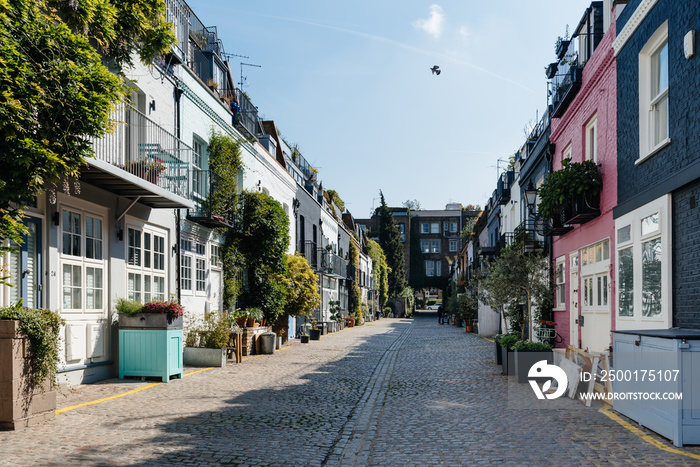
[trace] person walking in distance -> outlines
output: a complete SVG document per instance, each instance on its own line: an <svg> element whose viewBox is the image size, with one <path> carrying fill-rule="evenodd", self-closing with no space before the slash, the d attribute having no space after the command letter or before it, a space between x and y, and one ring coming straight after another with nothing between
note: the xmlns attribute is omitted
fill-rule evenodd
<svg viewBox="0 0 700 467"><path fill-rule="evenodd" d="M440 305L437 310L438 320L439 324L444 324L444 312L443 307L444 306Z"/></svg>

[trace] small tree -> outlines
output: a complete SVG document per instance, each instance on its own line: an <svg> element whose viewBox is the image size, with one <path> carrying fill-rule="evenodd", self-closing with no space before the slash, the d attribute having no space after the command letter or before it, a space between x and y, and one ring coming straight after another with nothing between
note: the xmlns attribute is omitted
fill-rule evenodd
<svg viewBox="0 0 700 467"><path fill-rule="evenodd" d="M540 253L524 254L520 243L515 243L502 250L500 256L487 265L485 275L481 281L484 289L488 293L484 295L485 302L502 310L508 305L512 306L524 302L526 306L526 311L523 315L521 330L521 338L524 338L525 326L530 326L529 339L532 343L532 333L533 303L536 297L546 295L550 289L548 261L547 257Z"/></svg>
<svg viewBox="0 0 700 467"><path fill-rule="evenodd" d="M277 279L285 285L286 289L286 301L284 307L284 312L291 316L306 316L310 315L312 311L320 305L321 301L321 297L318 288L318 276L312 269L305 258L298 253L294 255L285 255L287 267L287 273L282 275L278 275Z"/></svg>

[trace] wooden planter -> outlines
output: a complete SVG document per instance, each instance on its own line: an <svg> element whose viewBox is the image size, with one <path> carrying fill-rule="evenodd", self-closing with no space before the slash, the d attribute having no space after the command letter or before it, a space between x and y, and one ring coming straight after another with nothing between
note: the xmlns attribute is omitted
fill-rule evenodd
<svg viewBox="0 0 700 467"><path fill-rule="evenodd" d="M19 333L19 320L0 320L0 429L8 429L13 430L42 423L54 419L56 406L56 391L51 388L50 380L46 380L41 386L29 391L29 373L26 349L30 346L25 337Z"/></svg>
<svg viewBox="0 0 700 467"><path fill-rule="evenodd" d="M157 313L139 313L132 317L119 315L119 379L127 376L160 377L163 382L168 382L171 376L177 376L181 378L183 373L183 343L182 316L169 320L166 315Z"/></svg>

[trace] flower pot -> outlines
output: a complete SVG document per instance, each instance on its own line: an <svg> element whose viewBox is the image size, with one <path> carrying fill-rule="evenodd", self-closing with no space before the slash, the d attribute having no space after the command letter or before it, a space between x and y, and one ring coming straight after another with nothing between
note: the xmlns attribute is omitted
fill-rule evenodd
<svg viewBox="0 0 700 467"><path fill-rule="evenodd" d="M301 343L309 343L309 335L301 335L300 338Z"/></svg>
<svg viewBox="0 0 700 467"><path fill-rule="evenodd" d="M309 335L311 340L320 340L321 332L319 329L312 329L310 330L309 331Z"/></svg>
<svg viewBox="0 0 700 467"><path fill-rule="evenodd" d="M531 367L536 363L542 360L546 360L548 364L553 364L553 353L551 350L545 351L534 351L516 350L514 353L514 369L519 383L526 383L528 380L528 374ZM542 380L548 379L547 377Z"/></svg>
<svg viewBox="0 0 700 467"><path fill-rule="evenodd" d="M466 327L465 328L467 333L472 333L473 331L473 326L472 324L468 324L464 326Z"/></svg>
<svg viewBox="0 0 700 467"><path fill-rule="evenodd" d="M160 173L160 170L146 170L145 175L145 179L149 182L157 185Z"/></svg>
<svg viewBox="0 0 700 467"><path fill-rule="evenodd" d="M257 327L257 323L255 319L251 318L248 318L247 321L247 327Z"/></svg>
<svg viewBox="0 0 700 467"><path fill-rule="evenodd" d="M226 363L226 352L222 349L200 348L194 347L185 347L183 355L183 364L195 367L224 367Z"/></svg>
<svg viewBox="0 0 700 467"><path fill-rule="evenodd" d="M236 322L239 327L246 327L247 322L247 318L245 317L241 317L236 319Z"/></svg>
<svg viewBox="0 0 700 467"><path fill-rule="evenodd" d="M504 347L501 348L502 358L502 374L509 376L515 375L515 364L513 360L514 351Z"/></svg>
<svg viewBox="0 0 700 467"><path fill-rule="evenodd" d="M497 365L502 365L502 349L501 345L497 342L495 342L496 362Z"/></svg>

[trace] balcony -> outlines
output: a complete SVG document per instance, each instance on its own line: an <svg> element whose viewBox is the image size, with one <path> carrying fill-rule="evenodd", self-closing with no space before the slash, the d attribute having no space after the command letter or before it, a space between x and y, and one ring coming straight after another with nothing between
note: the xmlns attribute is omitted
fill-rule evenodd
<svg viewBox="0 0 700 467"><path fill-rule="evenodd" d="M511 187L514 181L514 171L507 171L502 174L499 178L497 184L497 188L495 194L495 200L498 205L505 205L510 201L511 197Z"/></svg>
<svg viewBox="0 0 700 467"><path fill-rule="evenodd" d="M114 125L113 131L102 138L92 141L95 158L87 159L87 166L81 170L80 179L86 182L121 196L138 199L138 201L152 208L194 208L193 203L189 199L189 167L193 150L190 147L151 120L127 102L119 106L112 112L111 119Z"/></svg>
<svg viewBox="0 0 700 467"><path fill-rule="evenodd" d="M329 251L322 251L322 272L327 275L340 279L347 279L347 262L339 256Z"/></svg>
<svg viewBox="0 0 700 467"><path fill-rule="evenodd" d="M304 245L304 256L310 266L314 271L318 271L319 265L319 251L316 242L310 241L306 241Z"/></svg>
<svg viewBox="0 0 700 467"><path fill-rule="evenodd" d="M195 170L190 171L190 178L192 182L192 193L191 197L194 204L194 208L187 211L187 219L209 228L232 228L234 223L233 218L223 215L217 211L216 200L214 195L221 190L220 186L219 177L214 173L208 170Z"/></svg>
<svg viewBox="0 0 700 467"><path fill-rule="evenodd" d="M256 134L259 133L258 122L258 110L254 105L246 93L241 90L238 94L240 109L240 116L238 116L234 122L236 128L245 132L251 137L255 137Z"/></svg>
<svg viewBox="0 0 700 467"><path fill-rule="evenodd" d="M559 61L552 77L551 85L553 117L558 118L562 116L580 88L582 79L582 71L585 65L602 39L603 35L603 2L592 2L590 7L586 10L571 39L561 41L557 54ZM550 74L553 68L550 63Z"/></svg>
<svg viewBox="0 0 700 467"><path fill-rule="evenodd" d="M573 226L567 224L566 220L568 216L566 207L562 206L559 211L558 215L554 216L550 219L542 219L544 232L546 236L561 236L573 230Z"/></svg>
<svg viewBox="0 0 700 467"><path fill-rule="evenodd" d="M544 240L537 232L534 219L529 219L524 221L517 227L515 229L513 233L513 241L522 246L523 252L533 252L542 251L544 248Z"/></svg>
<svg viewBox="0 0 700 467"><path fill-rule="evenodd" d="M184 63L187 56L188 47L189 23L190 9L183 0L166 0L166 21L172 24L177 40L176 44L173 45L171 54L166 54L166 61L171 65Z"/></svg>

